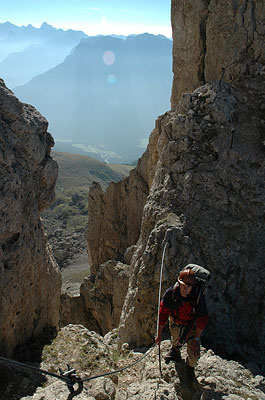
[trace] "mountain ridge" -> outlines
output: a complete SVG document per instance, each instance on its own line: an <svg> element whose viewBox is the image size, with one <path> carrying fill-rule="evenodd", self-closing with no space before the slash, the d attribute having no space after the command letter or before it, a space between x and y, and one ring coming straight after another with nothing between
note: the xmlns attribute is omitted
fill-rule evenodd
<svg viewBox="0 0 265 400"><path fill-rule="evenodd" d="M117 164L105 164L96 159L90 157L77 154L74 154L63 152L52 151L51 154L53 158L58 164L59 171L56 185L57 189L69 190L69 189L73 190L78 188L82 188L88 190L93 181L101 182L100 183L105 189L111 181L117 181L128 175L133 166Z"/></svg>
<svg viewBox="0 0 265 400"><path fill-rule="evenodd" d="M33 77L49 69L63 61L72 48L83 38L88 36L84 32L80 31L58 29L51 26L44 22L40 28L36 28L31 25L19 27L10 23L0 24L0 74L8 86L12 88L20 84L24 84Z"/></svg>
<svg viewBox="0 0 265 400"><path fill-rule="evenodd" d="M147 139L147 133L152 129L155 117L169 108L169 95L172 79L171 64L172 42L168 39L146 34L128 37L124 40L107 36L83 39L65 59L63 63L34 78L27 84L14 89L15 94L25 102L33 104L42 112L49 121L51 131L55 139L57 150L61 151L57 139L70 140L74 143L99 147L104 144L107 150L117 154L108 161L121 163L130 162L140 157L144 149L140 147L143 139Z"/></svg>

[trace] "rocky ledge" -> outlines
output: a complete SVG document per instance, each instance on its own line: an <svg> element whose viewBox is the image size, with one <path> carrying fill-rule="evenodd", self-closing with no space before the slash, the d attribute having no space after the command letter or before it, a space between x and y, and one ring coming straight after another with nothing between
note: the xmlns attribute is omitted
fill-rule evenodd
<svg viewBox="0 0 265 400"><path fill-rule="evenodd" d="M265 378L258 374L258 371L251 371L251 365L245 368L237 362L225 360L214 354L212 350L202 348L201 357L196 372L197 380L192 383L187 381L184 372L184 362L164 364L163 357L171 344L166 340L161 343L162 363L162 377L160 376L157 347L146 357L140 362L122 372L93 380L84 384L84 390L74 398L78 400L122 400L126 399L143 400L161 399L168 400L258 400L265 400ZM68 325L61 330L56 338L49 346L44 346L41 367L55 372L59 367L66 371L67 364L76 369L77 374L82 378L99 374L132 364L143 356L143 350L131 351L124 344L120 354L117 349L117 332L114 330L103 337L86 329L80 325ZM65 400L71 398L66 384L49 377L44 387L39 387L34 395L24 397L20 400ZM184 346L182 350L182 358L185 359L186 351ZM32 373L29 373L27 383L32 377ZM14 400L19 397L13 397Z"/></svg>

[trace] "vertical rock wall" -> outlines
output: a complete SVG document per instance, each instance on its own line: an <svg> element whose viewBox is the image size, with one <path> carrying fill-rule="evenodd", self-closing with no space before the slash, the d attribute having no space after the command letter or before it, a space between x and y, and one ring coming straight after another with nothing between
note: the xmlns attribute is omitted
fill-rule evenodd
<svg viewBox="0 0 265 400"><path fill-rule="evenodd" d="M155 128L150 137L148 149L139 161L136 169L132 170L129 177L120 182L110 184L105 193L97 182L90 188L88 204L88 230L87 234L89 262L91 266L91 276L85 280L80 289L80 293L84 306L84 311L89 317L88 325L90 329L105 333L118 326L122 307L127 292L129 276L131 272L130 265L139 236L143 209L152 183L158 158L157 147L160 125L160 119L158 119ZM105 262L113 259L117 261ZM125 264L121 263L124 259Z"/></svg>
<svg viewBox="0 0 265 400"><path fill-rule="evenodd" d="M80 288L80 294L82 299L83 299L85 312L89 315L88 323L90 330L94 330L104 335L118 326L121 312L128 287L128 283L130 274L130 269L128 265L111 260L100 266L96 275L92 275L84 281Z"/></svg>
<svg viewBox="0 0 265 400"><path fill-rule="evenodd" d="M0 234L0 269L1 273L0 290L0 344L1 354L10 354L16 345L24 342L33 336L40 334L45 327L58 327L61 278L56 264L51 254L40 218L39 213L53 201L55 185L57 174L57 165L50 156L50 150L53 145L53 139L47 131L48 122L31 106L22 103L5 87L4 82L0 79L0 213L1 217Z"/></svg>
<svg viewBox="0 0 265 400"><path fill-rule="evenodd" d="M190 91L203 84L212 80L220 80L222 76L222 68L225 68L224 77L226 81L238 80L258 69L264 64L265 56L264 40L265 30L264 21L265 5L263 0L172 0L171 14L173 42L173 70L174 74L171 101L174 108L183 92Z"/></svg>
<svg viewBox="0 0 265 400"><path fill-rule="evenodd" d="M212 276L207 295L211 318L204 336L205 343L223 355L255 360L264 371L265 320L264 273L265 233L264 226L265 204L265 191L264 187L265 169L264 161L265 121L264 109L265 97L265 50L264 46L265 24L265 3L261 0L172 0L173 58L174 80L172 90L172 110L159 118L144 157L145 165L153 168L145 168L145 180L148 184L149 197L133 206L140 211L133 229L140 234L131 262L129 286L121 315L119 330L121 342L127 342L134 346L148 345L152 343L156 328L157 304L161 261L166 235L170 244L166 252L162 291L173 284L177 272L188 263L195 262L211 270ZM111 230L119 232L113 252L109 252L104 233L102 245L99 244L101 235L96 234L97 242L90 243L96 253L100 249L100 257L93 255L92 260L103 261L123 253L129 243L123 240L132 225L127 225L124 212L122 218L111 219ZM104 197L100 200L102 221L107 219L105 204L109 201ZM125 208L115 208L118 203L111 200L114 213ZM125 190L123 200L124 205L131 192ZM141 172L138 165L133 174Z"/></svg>
<svg viewBox="0 0 265 400"><path fill-rule="evenodd" d="M111 259L116 259L123 261L125 250L136 243L139 236L143 208L145 204L154 173L157 160L157 153L156 149L158 120L157 125L150 138L149 149L138 162L137 168L131 171L129 177L118 183L111 183L105 193L98 183L94 183L90 189L88 201L88 229L86 237L88 242L88 256L92 274L96 274L99 264Z"/></svg>
<svg viewBox="0 0 265 400"><path fill-rule="evenodd" d="M205 343L225 356L239 356L247 360L254 359L263 369L264 357L265 309L264 286L265 273L264 268L265 238L264 218L265 212L265 196L264 181L265 177L264 150L265 122L264 118L265 80L263 75L258 74L250 77L232 87L218 82L204 85L190 94L184 94L175 110L165 115L162 121L158 143L159 159L149 196L143 212L141 235L132 265L132 272L120 322L120 340L138 346L152 343L156 328L158 290L162 255L166 232L170 245L166 253L162 292L174 283L177 272L188 263L197 263L209 269L212 275L207 294L211 318L204 336Z"/></svg>
<svg viewBox="0 0 265 400"><path fill-rule="evenodd" d="M264 94L265 58L264 37L265 3L261 1L244 1L212 0L206 1L172 0L173 66L172 111L162 119L158 142L158 162L147 202L144 208L141 233L132 267L132 275L120 322L121 340L136 345L152 342L155 326L159 275L165 232L169 228L170 246L166 254L166 265L163 281L163 289L174 282L176 272L187 263L196 262L211 270L213 277L208 289L211 320L204 337L206 343L225 355L254 359L262 366L264 361L263 353L265 328L264 319L264 243L265 233L263 223L265 211L264 171L264 139L265 135ZM211 80L218 80L213 84L200 85ZM251 342L255 336L255 345ZM226 85L227 80L232 86Z"/></svg>

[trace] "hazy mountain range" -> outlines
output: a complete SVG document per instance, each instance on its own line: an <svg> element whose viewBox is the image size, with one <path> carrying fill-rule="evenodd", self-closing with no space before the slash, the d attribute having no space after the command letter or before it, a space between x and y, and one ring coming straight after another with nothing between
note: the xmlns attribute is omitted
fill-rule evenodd
<svg viewBox="0 0 265 400"><path fill-rule="evenodd" d="M88 36L80 31L56 29L44 22L40 28L36 28L31 25L19 27L8 22L0 25L0 75L5 81L8 87L12 88L19 85L26 83L34 77L50 69L63 61L65 57L69 54L72 48L79 43L81 39Z"/></svg>
<svg viewBox="0 0 265 400"><path fill-rule="evenodd" d="M123 38L110 36L87 37L83 32L58 30L45 23L39 29L29 26L16 29L10 33L6 33L12 24L0 24L0 54L5 54L7 43L11 43L10 49L17 49L0 63L0 75L7 83L15 80L28 83L13 88L14 93L23 101L34 105L49 121L49 129L56 141L56 150L89 155L108 162L130 162L138 158L145 149L149 135L154 126L155 118L170 108L170 97L172 78L172 41L160 35L156 36L148 34L134 35Z"/></svg>

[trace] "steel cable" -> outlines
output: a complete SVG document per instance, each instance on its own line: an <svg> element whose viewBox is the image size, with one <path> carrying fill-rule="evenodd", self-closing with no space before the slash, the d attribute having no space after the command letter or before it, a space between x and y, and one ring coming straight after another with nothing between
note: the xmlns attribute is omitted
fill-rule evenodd
<svg viewBox="0 0 265 400"><path fill-rule="evenodd" d="M90 377L84 378L81 380L84 382L90 381L90 380L111 375L122 372L123 371L129 368L130 368L140 362L150 354L154 349L156 345L156 343L154 343L150 349L139 359L132 363L128 365L113 371L108 372Z"/></svg>
<svg viewBox="0 0 265 400"><path fill-rule="evenodd" d="M6 364L10 364L16 367L19 367L31 370L42 373L43 374L51 376L61 380L69 384L71 383L71 380L68 378L39 368L23 363L10 359L2 357L0 357L0 362L2 362Z"/></svg>

